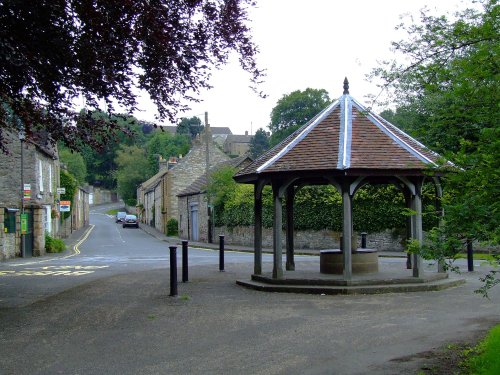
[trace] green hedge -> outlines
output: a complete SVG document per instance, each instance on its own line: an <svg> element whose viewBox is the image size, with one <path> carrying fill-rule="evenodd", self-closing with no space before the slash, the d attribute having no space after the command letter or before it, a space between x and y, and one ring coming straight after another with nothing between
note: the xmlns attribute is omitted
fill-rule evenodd
<svg viewBox="0 0 500 375"><path fill-rule="evenodd" d="M66 249L66 245L65 244L62 240L51 237L50 235L46 233L45 236L45 248L46 252L51 253L59 253L65 250Z"/></svg>
<svg viewBox="0 0 500 375"><path fill-rule="evenodd" d="M374 186L367 185L356 192L353 204L353 223L355 231L377 232L389 229L401 229L405 228L407 218L403 194L395 187L390 185ZM301 189L296 193L294 209L294 224L296 230L315 230L328 229L336 231L342 231L342 200L340 195L333 186L309 186ZM216 207L216 225L232 227L239 226L249 226L254 224L253 199L253 186L239 185L223 206ZM263 227L270 228L273 224L273 215L272 192L270 187L266 187L263 192ZM424 196L424 207L426 211L424 215L424 226L429 228L435 225L434 210L431 199L433 192L427 186ZM283 208L283 221L285 224L286 206L284 201Z"/></svg>

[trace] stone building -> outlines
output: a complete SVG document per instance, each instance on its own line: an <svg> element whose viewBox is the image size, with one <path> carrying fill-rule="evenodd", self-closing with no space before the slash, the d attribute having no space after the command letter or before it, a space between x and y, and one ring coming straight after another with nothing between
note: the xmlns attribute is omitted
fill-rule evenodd
<svg viewBox="0 0 500 375"><path fill-rule="evenodd" d="M223 149L226 154L233 156L241 156L249 154L250 143L252 136L248 134L247 130L244 135L228 135L225 140L223 145Z"/></svg>
<svg viewBox="0 0 500 375"><path fill-rule="evenodd" d="M71 208L71 215L65 220L61 223L60 234L61 237L66 237L70 235L73 231L89 226L90 200L90 193L86 188L78 187L73 198L73 202Z"/></svg>
<svg viewBox="0 0 500 375"><path fill-rule="evenodd" d="M213 211L209 211L208 202L206 194L207 178L206 172L179 194L179 237L188 240L206 242L213 242L215 236L212 234L215 232L212 219ZM219 163L209 171L209 175L213 173L217 170L225 166L231 166L239 170L249 165L252 161L248 156L242 156L237 158L232 159Z"/></svg>
<svg viewBox="0 0 500 375"><path fill-rule="evenodd" d="M0 259L6 259L18 256L45 255L45 232L54 235L58 233L59 223L57 219L57 189L59 185L59 175L60 169L57 150L47 145L47 135L37 134L31 139L20 140L17 134L10 133L3 131L9 155L0 152ZM23 210L27 221L23 220L24 247L21 246L21 214Z"/></svg>
<svg viewBox="0 0 500 375"><path fill-rule="evenodd" d="M154 227L162 232L166 233L166 225L169 219L179 220L178 200L177 195L189 186L199 177L207 171L207 163L210 168L221 162L230 159L213 143L209 127L206 132L196 138L193 142L192 148L186 156L178 160L160 161L160 171L154 176L140 185L137 190L138 211L139 217L141 222Z"/></svg>

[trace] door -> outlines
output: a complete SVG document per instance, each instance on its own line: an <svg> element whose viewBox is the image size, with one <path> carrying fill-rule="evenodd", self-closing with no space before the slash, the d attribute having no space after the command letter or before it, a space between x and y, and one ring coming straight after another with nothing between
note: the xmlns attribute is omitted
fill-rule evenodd
<svg viewBox="0 0 500 375"><path fill-rule="evenodd" d="M198 209L198 205L196 204L192 204L190 208L191 208L190 212L191 220L191 240L196 241L200 240L199 239L199 226Z"/></svg>

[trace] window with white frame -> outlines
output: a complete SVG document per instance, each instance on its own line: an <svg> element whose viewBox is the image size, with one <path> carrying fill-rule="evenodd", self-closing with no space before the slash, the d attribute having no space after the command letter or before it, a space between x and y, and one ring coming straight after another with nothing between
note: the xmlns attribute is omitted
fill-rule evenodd
<svg viewBox="0 0 500 375"><path fill-rule="evenodd" d="M38 179L39 191L42 192L44 191L43 182L43 167L42 160L38 160L38 173L39 171L38 176L39 177Z"/></svg>
<svg viewBox="0 0 500 375"><path fill-rule="evenodd" d="M52 187L52 164L49 164L49 192L51 193L53 192Z"/></svg>

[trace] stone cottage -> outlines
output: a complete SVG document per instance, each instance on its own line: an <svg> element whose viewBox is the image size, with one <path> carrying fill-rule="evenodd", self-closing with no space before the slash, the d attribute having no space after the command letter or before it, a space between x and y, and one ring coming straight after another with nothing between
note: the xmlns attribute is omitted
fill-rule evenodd
<svg viewBox="0 0 500 375"><path fill-rule="evenodd" d="M179 194L179 237L188 240L206 242L214 242L213 211L209 207L206 194L207 178L206 172ZM220 163L209 170L209 176L221 168L226 166L230 166L238 169L242 169L249 165L253 160L246 156L241 156Z"/></svg>
<svg viewBox="0 0 500 375"><path fill-rule="evenodd" d="M47 135L40 133L29 139L4 131L8 155L0 153L0 259L6 259L18 256L37 256L45 254L45 233L54 234L58 233L57 206L57 189L59 185L59 163L57 150L49 145ZM21 215L24 211L25 215L21 222ZM21 237L24 239L24 247L21 243ZM23 236L21 236L21 223L23 231Z"/></svg>
<svg viewBox="0 0 500 375"><path fill-rule="evenodd" d="M177 160L170 160L167 162L160 161L160 171L154 176L140 185L137 190L138 212L141 222L154 227L162 232L166 233L166 223L172 218L179 221L178 194L190 185L210 168L221 162L230 159L214 143L212 139L210 127L207 127L205 132L193 140L192 148L186 156Z"/></svg>
<svg viewBox="0 0 500 375"><path fill-rule="evenodd" d="M223 149L226 154L233 156L240 156L247 155L249 152L252 136L248 134L246 130L244 135L234 135L232 134L227 136L223 144Z"/></svg>

